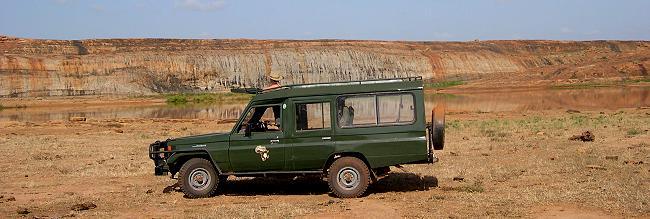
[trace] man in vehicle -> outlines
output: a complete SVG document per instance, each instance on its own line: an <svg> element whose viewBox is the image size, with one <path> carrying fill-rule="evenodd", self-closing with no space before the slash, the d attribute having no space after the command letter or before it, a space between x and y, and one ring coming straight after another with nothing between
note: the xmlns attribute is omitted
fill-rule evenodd
<svg viewBox="0 0 650 219"><path fill-rule="evenodd" d="M269 76L270 85L264 88L263 90L266 91L276 89L281 87L280 82L283 78L283 77L275 72L271 72L271 73Z"/></svg>

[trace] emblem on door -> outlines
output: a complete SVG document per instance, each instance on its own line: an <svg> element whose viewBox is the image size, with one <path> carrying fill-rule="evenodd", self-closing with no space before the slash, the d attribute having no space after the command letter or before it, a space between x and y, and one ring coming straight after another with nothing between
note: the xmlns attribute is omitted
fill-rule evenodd
<svg viewBox="0 0 650 219"><path fill-rule="evenodd" d="M261 158L262 161L266 161L269 157L268 152L269 154L269 150L265 147L260 145L255 148L255 153L259 154Z"/></svg>

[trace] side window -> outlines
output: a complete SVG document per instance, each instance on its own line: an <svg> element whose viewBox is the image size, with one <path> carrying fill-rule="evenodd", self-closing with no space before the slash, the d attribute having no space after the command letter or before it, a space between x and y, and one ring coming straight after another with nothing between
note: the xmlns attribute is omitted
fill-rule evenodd
<svg viewBox="0 0 650 219"><path fill-rule="evenodd" d="M395 94L361 95L355 96L339 97L337 101L337 118L339 127L374 126L405 124L412 123L415 119L415 110L414 95L407 93L399 93Z"/></svg>
<svg viewBox="0 0 650 219"><path fill-rule="evenodd" d="M238 129L238 134L244 134L248 123L250 124L251 132L262 132L281 131L281 109L279 105L275 105L273 106L257 106L250 109L245 116L243 121Z"/></svg>
<svg viewBox="0 0 650 219"><path fill-rule="evenodd" d="M325 129L330 128L331 121L330 114L330 104L326 102L327 103L300 103L296 104L296 130L312 130Z"/></svg>
<svg viewBox="0 0 650 219"><path fill-rule="evenodd" d="M379 95L378 98L379 120L379 124L390 124L409 123L414 121L415 113L414 99L413 95L409 94L390 94L386 95Z"/></svg>
<svg viewBox="0 0 650 219"><path fill-rule="evenodd" d="M365 95L363 96L359 96L343 97L339 98L338 103L337 110L338 122L339 126L344 127L360 126L377 125L376 95Z"/></svg>

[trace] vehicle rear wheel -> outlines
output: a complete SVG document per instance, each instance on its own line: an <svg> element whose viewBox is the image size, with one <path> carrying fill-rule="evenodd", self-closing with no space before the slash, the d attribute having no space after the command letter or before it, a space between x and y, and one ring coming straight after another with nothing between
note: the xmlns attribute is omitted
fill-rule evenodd
<svg viewBox="0 0 650 219"><path fill-rule="evenodd" d="M179 183L182 190L188 198L201 198L208 197L215 194L220 184L221 179L216 172L209 160L201 158L193 158L184 163L179 172Z"/></svg>
<svg viewBox="0 0 650 219"><path fill-rule="evenodd" d="M344 198L355 198L364 194L368 187L371 181L369 169L363 161L354 157L345 157L335 160L330 166L328 176L328 184L331 190L337 197Z"/></svg>

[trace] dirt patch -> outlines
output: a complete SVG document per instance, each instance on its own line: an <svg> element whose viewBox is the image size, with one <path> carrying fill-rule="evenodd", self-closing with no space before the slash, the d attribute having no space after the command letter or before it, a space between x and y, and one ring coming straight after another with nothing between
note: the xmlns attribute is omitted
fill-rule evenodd
<svg viewBox="0 0 650 219"><path fill-rule="evenodd" d="M389 203L380 200L366 199L356 199L354 200L347 200L338 202L334 202L328 206L335 209L337 211L344 211L335 213L328 211L311 215L304 216L298 218L400 218L401 216L397 211L395 206L394 206Z"/></svg>
<svg viewBox="0 0 650 219"><path fill-rule="evenodd" d="M610 215L603 211L598 209L592 209L570 205L559 205L557 206L543 207L535 210L532 217L542 219L601 219L620 218L624 217L617 217Z"/></svg>

